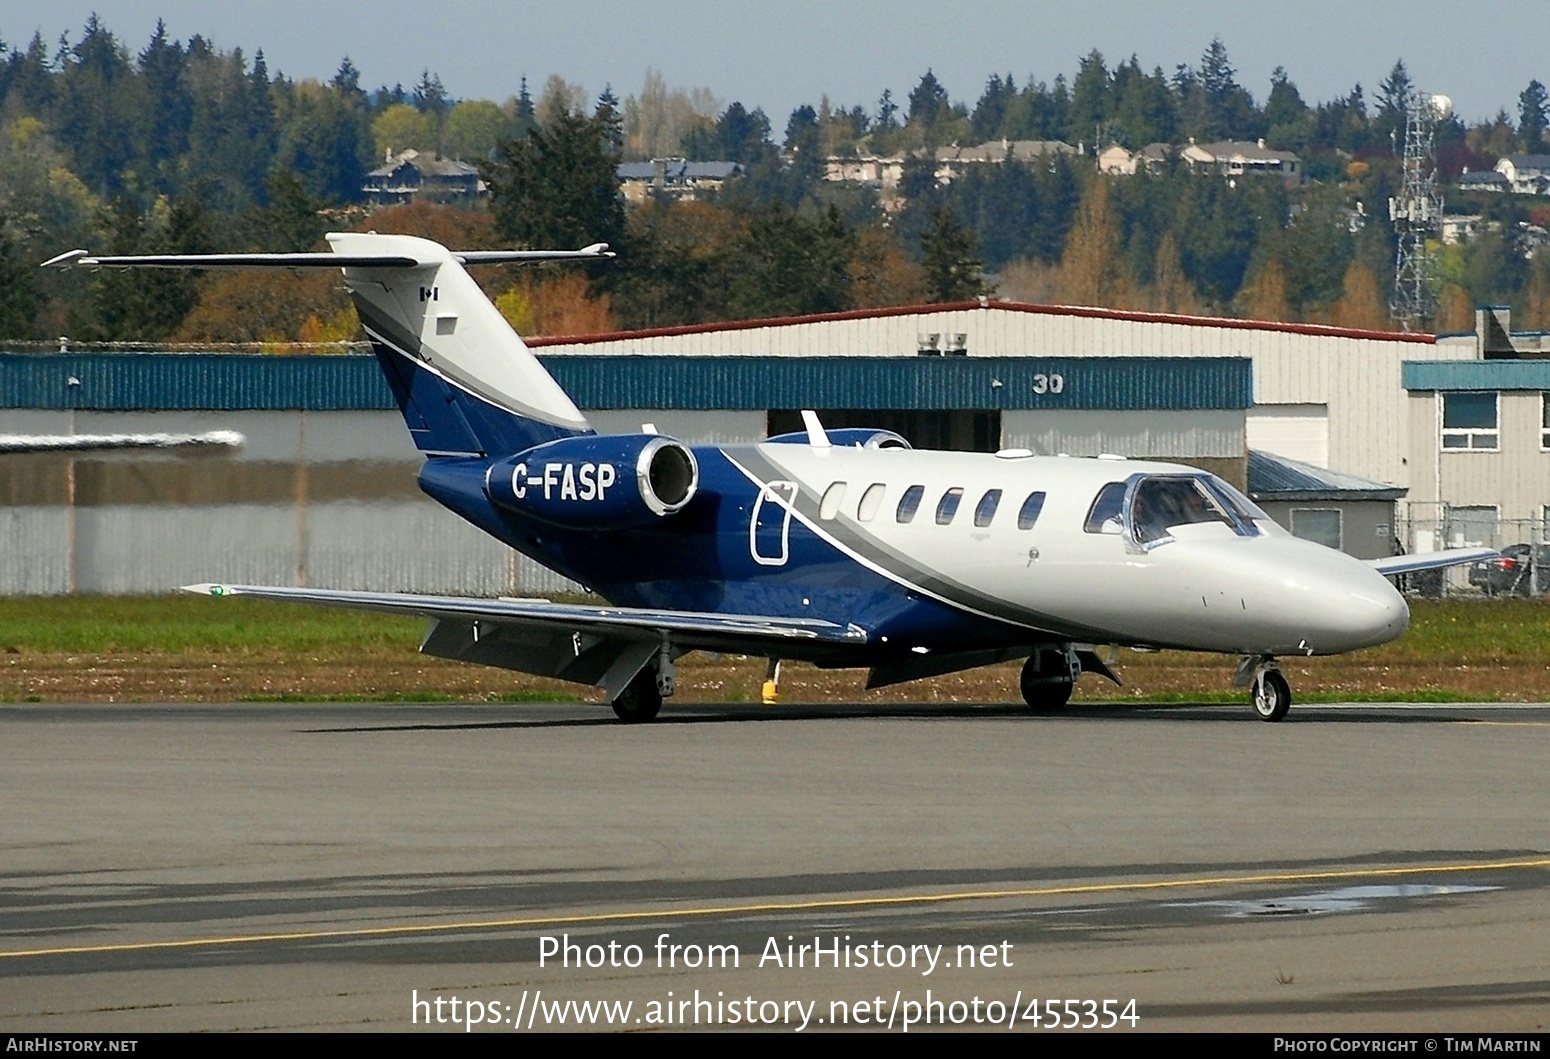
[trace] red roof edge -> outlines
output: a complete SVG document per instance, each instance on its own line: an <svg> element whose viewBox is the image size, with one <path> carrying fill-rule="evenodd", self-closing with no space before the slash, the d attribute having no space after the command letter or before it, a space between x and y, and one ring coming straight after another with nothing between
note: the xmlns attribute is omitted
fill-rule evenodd
<svg viewBox="0 0 1550 1059"><path fill-rule="evenodd" d="M1328 325L1262 321L1092 307L1025 303L992 299L855 310L795 316L732 321L565 336L539 336L523 339L529 347L596 344L605 342L710 333L836 321L870 319L941 312L992 309L1033 314L1171 324L1239 330L1264 331L1343 338L1435 344L1435 335L1347 328Z"/></svg>

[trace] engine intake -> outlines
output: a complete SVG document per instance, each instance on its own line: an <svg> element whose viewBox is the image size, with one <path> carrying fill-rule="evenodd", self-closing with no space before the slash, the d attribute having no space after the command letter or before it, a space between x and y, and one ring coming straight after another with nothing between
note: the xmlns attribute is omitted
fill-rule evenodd
<svg viewBox="0 0 1550 1059"><path fill-rule="evenodd" d="M599 530L638 528L675 513L691 502L697 488L698 466L691 450L676 440L656 435L591 435L566 438L538 446L493 464L486 475L485 490L492 502L506 510L569 528Z"/></svg>

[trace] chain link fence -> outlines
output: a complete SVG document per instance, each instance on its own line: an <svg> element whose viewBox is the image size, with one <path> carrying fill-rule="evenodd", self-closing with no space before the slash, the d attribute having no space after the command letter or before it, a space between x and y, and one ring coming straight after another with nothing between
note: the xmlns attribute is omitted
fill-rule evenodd
<svg viewBox="0 0 1550 1059"><path fill-rule="evenodd" d="M1408 593L1428 598L1473 597L1506 598L1541 598L1550 592L1550 537L1543 519L1504 520L1496 517L1494 508L1453 507L1438 504L1433 511L1416 513L1395 523L1397 550L1416 555L1451 548L1486 546L1503 552L1500 558L1434 571L1423 571L1400 578L1400 588Z"/></svg>

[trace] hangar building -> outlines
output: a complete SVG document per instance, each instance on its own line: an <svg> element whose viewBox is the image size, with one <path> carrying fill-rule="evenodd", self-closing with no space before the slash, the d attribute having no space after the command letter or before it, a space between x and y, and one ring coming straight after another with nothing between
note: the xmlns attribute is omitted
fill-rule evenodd
<svg viewBox="0 0 1550 1059"><path fill-rule="evenodd" d="M1453 508L1464 508L1463 538L1491 540L1503 517L1544 519L1550 498L1550 377L1534 359L1539 338L1511 335L1495 316L1474 335L1444 337L985 301L528 341L600 431L633 431L647 422L689 443L744 442L796 428L799 409L815 407L830 426L863 423L894 428L924 447L1146 457L1205 466L1253 492L1297 531L1363 556L1454 544ZM0 456L0 486L12 547L0 561L0 592L148 592L206 579L483 594L553 593L576 587L492 542L419 494L413 478L419 462L372 357L52 352L0 354L0 434L232 430L247 442L231 456L189 459L170 454ZM1537 408L1529 447L1516 438ZM1491 450L1486 422L1501 423Z"/></svg>

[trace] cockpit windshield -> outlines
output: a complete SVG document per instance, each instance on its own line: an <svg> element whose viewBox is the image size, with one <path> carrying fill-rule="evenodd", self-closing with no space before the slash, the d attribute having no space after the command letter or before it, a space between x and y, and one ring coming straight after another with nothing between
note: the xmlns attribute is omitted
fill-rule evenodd
<svg viewBox="0 0 1550 1059"><path fill-rule="evenodd" d="M1229 510L1233 511L1241 520L1251 525L1259 521L1270 521L1270 517L1250 499L1227 482L1214 475L1206 475L1203 479L1204 484L1217 496L1224 501Z"/></svg>
<svg viewBox="0 0 1550 1059"><path fill-rule="evenodd" d="M1219 522L1232 526L1234 521L1224 509L1222 503L1214 497L1193 477L1156 477L1143 479L1137 483L1132 496L1131 518L1136 540L1143 544L1163 538L1174 526L1207 522Z"/></svg>

